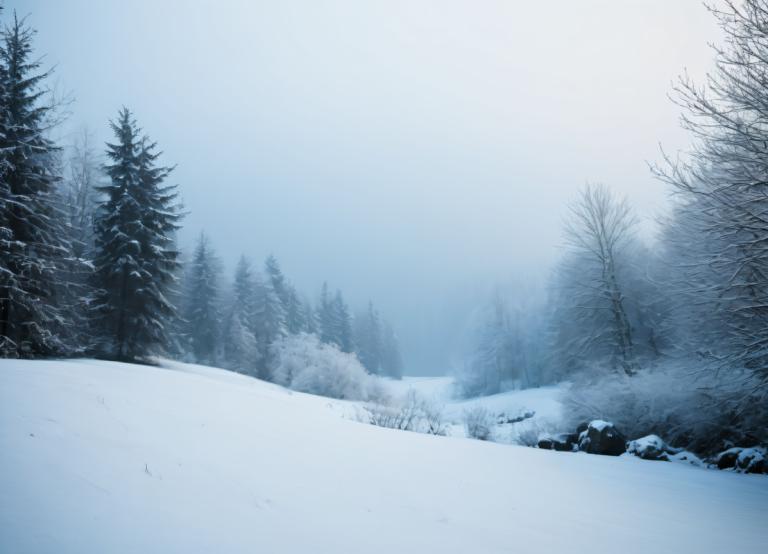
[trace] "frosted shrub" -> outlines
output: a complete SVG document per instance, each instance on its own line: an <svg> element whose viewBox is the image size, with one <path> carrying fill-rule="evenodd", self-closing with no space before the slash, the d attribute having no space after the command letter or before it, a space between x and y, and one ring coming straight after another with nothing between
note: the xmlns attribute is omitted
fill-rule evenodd
<svg viewBox="0 0 768 554"><path fill-rule="evenodd" d="M713 372L694 372L688 368L670 365L658 368L643 369L631 377L615 374L603 374L597 379L577 381L566 392L563 400L570 427L574 428L581 422L600 418L611 422L631 439L653 434L658 435L670 444L706 454L721 450L726 443L750 445L768 440L765 424L768 419L768 409L764 400L749 381L736 378L736 372L719 376ZM756 397L750 403L753 407L753 411L745 412L738 409L749 395Z"/></svg>
<svg viewBox="0 0 768 554"><path fill-rule="evenodd" d="M377 426L394 429L412 431L441 436L447 434L442 410L438 405L423 398L411 389L402 400L393 404L373 404L367 407L370 423Z"/></svg>
<svg viewBox="0 0 768 554"><path fill-rule="evenodd" d="M479 405L467 410L464 414L464 422L467 436L473 438L480 440L491 440L493 433L492 431L495 419L492 413L488 411L485 407Z"/></svg>
<svg viewBox="0 0 768 554"><path fill-rule="evenodd" d="M354 354L344 353L333 345L321 343L315 335L303 333L286 337L276 342L273 346L272 377L274 381L295 390L334 398L352 400L367 400L384 394L376 379L367 373Z"/></svg>

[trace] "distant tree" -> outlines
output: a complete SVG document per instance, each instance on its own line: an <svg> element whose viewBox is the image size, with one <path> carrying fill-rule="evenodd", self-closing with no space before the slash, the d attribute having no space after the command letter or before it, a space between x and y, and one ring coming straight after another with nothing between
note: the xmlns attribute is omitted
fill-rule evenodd
<svg viewBox="0 0 768 554"><path fill-rule="evenodd" d="M256 375L260 356L256 334L256 291L254 279L250 264L245 257L240 257L235 273L232 302L225 321L223 343L224 357L228 367L244 373Z"/></svg>
<svg viewBox="0 0 768 554"><path fill-rule="evenodd" d="M403 372L403 362L397 337L391 324L383 320L381 328L381 367L383 374L395 379L401 379Z"/></svg>
<svg viewBox="0 0 768 554"><path fill-rule="evenodd" d="M344 300L341 292L337 290L332 302L331 307L334 342L342 352L349 353L353 352L352 322L352 318L347 305Z"/></svg>
<svg viewBox="0 0 768 554"><path fill-rule="evenodd" d="M185 319L188 326L187 335L196 363L214 364L217 357L217 349L219 345L220 307L219 289L220 269L220 263L212 248L206 235L202 232L199 237L187 275L188 283L186 287L185 310Z"/></svg>
<svg viewBox="0 0 768 554"><path fill-rule="evenodd" d="M261 378L270 379L271 357L273 353L271 347L274 342L287 335L286 318L285 308L274 288L272 280L268 278L263 281L259 280L256 282L255 307L255 333L259 350L259 363L258 374Z"/></svg>
<svg viewBox="0 0 768 554"><path fill-rule="evenodd" d="M35 33L14 15L13 23L2 31L0 50L0 355L7 357L28 357L68 353L72 347L61 337L70 325L69 314L61 309L61 299L68 285L63 279L62 265L70 256L69 234L65 229L56 186L61 177L57 172L58 147L46 137L51 109L41 101L45 91L42 85L51 73L39 73L40 63L32 60L32 40Z"/></svg>
<svg viewBox="0 0 768 554"><path fill-rule="evenodd" d="M369 301L367 309L364 313L358 315L354 320L354 336L355 352L363 365L369 373L378 374L382 372L382 340L383 338L382 327L379 314L373 307L373 303Z"/></svg>
<svg viewBox="0 0 768 554"><path fill-rule="evenodd" d="M560 306L570 310L567 317L562 318L573 332L566 343L561 343L561 347L572 352L605 351L608 357L628 375L634 374L636 366L633 338L633 330L627 313L625 291L622 281L623 264L627 259L626 254L631 245L636 220L626 200L617 199L606 186L586 186L571 207L571 216L565 227L565 239L570 249L563 268Z"/></svg>
<svg viewBox="0 0 768 554"><path fill-rule="evenodd" d="M130 111L124 107L111 125L117 142L108 144L107 155L110 162L105 168L111 182L98 188L104 196L98 207L95 220L95 259L97 292L93 310L94 329L101 333L103 354L119 359L132 361L163 350L169 341L166 325L175 314L175 308L166 296L175 281L179 255L174 242L174 235L181 217L176 200L175 186L163 184L173 168L157 166L156 144L142 136Z"/></svg>

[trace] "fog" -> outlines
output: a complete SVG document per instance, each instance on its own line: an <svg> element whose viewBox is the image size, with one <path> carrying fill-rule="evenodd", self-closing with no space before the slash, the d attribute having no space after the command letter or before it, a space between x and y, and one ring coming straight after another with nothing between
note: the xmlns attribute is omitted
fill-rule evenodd
<svg viewBox="0 0 768 554"><path fill-rule="evenodd" d="M533 290L545 280L558 249L565 205L585 182L601 182L628 196L652 232L652 220L663 208L668 190L651 176L646 162L660 159L659 143L672 153L686 146L689 138L678 127L678 109L667 97L673 81L685 70L700 80L712 64L708 43L718 39L716 24L698 0L505 2L391 1L383 2L109 1L18 0L5 2L39 30L36 46L46 66L55 66L57 89L75 98L63 137L86 124L101 142L109 138L107 123L122 105L132 108L144 129L161 145L166 163L177 164L172 181L179 184L188 215L180 239L187 248L204 229L230 270L241 252L258 261L273 252L298 288L314 296L323 281L341 289L354 306L372 300L393 323L401 341L407 374L438 374L448 371L470 311L496 282Z"/></svg>

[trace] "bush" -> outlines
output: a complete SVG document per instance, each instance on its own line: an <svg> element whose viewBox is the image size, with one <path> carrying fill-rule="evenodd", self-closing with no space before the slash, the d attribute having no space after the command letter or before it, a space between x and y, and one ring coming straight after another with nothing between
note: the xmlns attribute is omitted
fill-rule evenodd
<svg viewBox="0 0 768 554"><path fill-rule="evenodd" d="M446 434L446 427L444 422L442 409L435 404L421 397L411 389L402 401L393 405L381 404L374 404L367 407L370 423L377 426L394 429L419 432L442 436Z"/></svg>
<svg viewBox="0 0 768 554"><path fill-rule="evenodd" d="M493 427L495 419L494 415L481 405L478 405L465 411L464 416L464 422L467 436L473 438L480 440L491 440L493 435Z"/></svg>
<svg viewBox="0 0 768 554"><path fill-rule="evenodd" d="M368 400L379 399L385 395L384 390L376 378L367 373L355 355L342 352L333 345L324 344L314 335L303 333L286 337L273 344L273 358L270 369L273 381L298 391L340 399L353 400Z"/></svg>
<svg viewBox="0 0 768 554"><path fill-rule="evenodd" d="M614 373L595 376L590 381L585 378L572 384L564 396L564 408L571 428L575 428L578 423L595 419L605 419L611 421L631 439L656 434L672 445L708 455L734 444L765 444L768 439L768 406L755 387L735 372L719 375L714 372L693 372L681 366L669 366L645 369L630 377ZM739 409L746 401L752 410Z"/></svg>

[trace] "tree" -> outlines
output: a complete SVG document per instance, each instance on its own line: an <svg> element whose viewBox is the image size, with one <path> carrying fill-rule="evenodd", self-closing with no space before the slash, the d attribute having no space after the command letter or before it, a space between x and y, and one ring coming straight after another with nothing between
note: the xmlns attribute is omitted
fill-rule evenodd
<svg viewBox="0 0 768 554"><path fill-rule="evenodd" d="M3 30L0 51L0 355L7 357L27 357L67 353L71 348L62 339L62 332L69 327L68 315L61 308L61 296L68 283L62 281L59 271L70 250L55 186L60 179L56 172L56 158L59 148L46 137L48 118L52 108L42 103L43 91L42 84L51 73L38 73L40 63L31 60L33 31L14 15L13 24Z"/></svg>
<svg viewBox="0 0 768 554"><path fill-rule="evenodd" d="M260 352L258 376L264 379L270 378L271 358L273 354L271 347L274 342L287 335L286 316L284 306L275 290L271 279L267 278L265 281L257 280L255 288L255 334Z"/></svg>
<svg viewBox="0 0 768 554"><path fill-rule="evenodd" d="M215 363L218 344L220 319L219 312L219 299L218 282L220 274L220 263L209 243L207 236L202 232L199 237L187 276L185 319L188 326L187 335L193 355L198 363L211 364Z"/></svg>
<svg viewBox="0 0 768 554"><path fill-rule="evenodd" d="M74 256L81 258L92 258L94 243L94 219L98 196L97 188L102 184L103 174L100 167L102 163L94 150L92 136L87 128L83 128L71 145L68 167L69 175L65 182L65 198L68 211L68 222L72 232L72 252Z"/></svg>
<svg viewBox="0 0 768 554"><path fill-rule="evenodd" d="M571 207L571 216L565 226L565 238L570 250L562 269L560 308L568 308L569 314L561 314L560 319L568 324L571 335L561 346L573 352L604 352L628 375L633 375L636 366L632 328L626 309L625 293L621 279L636 220L626 200L618 200L606 186L586 186Z"/></svg>
<svg viewBox="0 0 768 554"><path fill-rule="evenodd" d="M369 373L378 374L382 372L382 331L380 317L378 313L373 307L373 303L369 301L366 312L355 317L354 336L355 352L363 365Z"/></svg>
<svg viewBox="0 0 768 554"><path fill-rule="evenodd" d="M676 98L684 113L683 124L696 141L688 156L680 160L667 159L664 166L654 168L657 176L673 186L679 199L674 219L666 230L674 242L668 260L676 275L675 283L681 298L693 301L676 321L692 330L684 335L695 338L687 344L716 370L745 371L759 379L762 389L768 389L768 212L768 126L766 122L768 58L768 6L764 0L745 0L740 6L728 0L722 10L711 8L725 35L725 46L715 48L716 68L702 88L684 76L676 88Z"/></svg>
<svg viewBox="0 0 768 554"><path fill-rule="evenodd" d="M255 284L250 264L245 257L241 257L236 268L234 281L232 302L225 321L223 342L224 358L229 367L243 373L256 374L260 356L256 334L256 297Z"/></svg>
<svg viewBox="0 0 768 554"><path fill-rule="evenodd" d="M399 347L399 342L392 326L389 322L383 320L381 330L381 368L383 373L388 376L395 379L402 379L403 363Z"/></svg>
<svg viewBox="0 0 768 554"><path fill-rule="evenodd" d="M157 165L156 144L143 137L130 111L123 107L116 121L110 124L117 142L107 144L107 157L111 163L105 169L111 181L98 189L105 197L98 207L95 224L96 254L95 258L97 293L93 312L94 328L101 331L103 354L123 360L132 361L163 350L168 341L166 323L176 312L166 295L175 281L179 263L173 237L182 216L176 203L175 185L163 185L172 168Z"/></svg>

